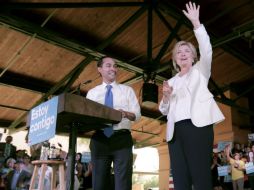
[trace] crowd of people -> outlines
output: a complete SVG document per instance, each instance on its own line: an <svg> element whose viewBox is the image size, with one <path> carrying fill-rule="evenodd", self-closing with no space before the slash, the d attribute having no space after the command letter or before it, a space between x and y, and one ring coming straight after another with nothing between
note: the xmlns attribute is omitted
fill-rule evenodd
<svg viewBox="0 0 254 190"><path fill-rule="evenodd" d="M245 164L249 162L253 163L254 159L254 144L245 145L243 144L235 143L233 147L227 146L224 151L218 152L214 152L213 154L211 166L212 184L214 190L254 190L254 173L247 174L245 170ZM28 155L26 150L16 150L16 146L12 144L12 136L7 136L4 143L0 143L0 159L2 160L0 163L0 189L5 190L12 190L16 189L23 190L29 189L30 180L33 173L33 166L31 163L32 160L30 155ZM82 162L82 153L76 153L75 174L76 178L78 181L78 189L83 190L92 190L92 162L86 163ZM229 166L228 176L218 176L218 167L225 166ZM48 168L46 178L46 183L45 190L50 188L50 182L52 169Z"/></svg>
<svg viewBox="0 0 254 190"><path fill-rule="evenodd" d="M12 136L7 136L5 140L5 142L1 142L0 145L0 189L13 190L20 189L28 189L33 170L33 167L31 163L30 157L26 152L25 150L16 150L16 145L15 147L12 143L13 139Z"/></svg>
<svg viewBox="0 0 254 190"><path fill-rule="evenodd" d="M192 2L186 3L186 9L182 12L192 24L194 34L198 43L199 55L192 43L185 41L180 41L175 44L172 53L172 59L174 68L178 73L168 80L163 82L162 95L163 95L159 105L159 109L162 114L167 116L167 130L166 134L175 189L180 190L203 190L220 189L228 190L232 189L237 190L243 190L248 177L249 186L254 189L253 180L254 174L244 175L245 163L249 161L253 162L254 148L244 150L233 149L232 154L229 147L226 147L225 151L218 154L214 154L211 165L211 159L213 147L214 135L213 129L214 125L224 120L224 117L212 95L208 88L209 79L211 75L212 59L212 47L209 36L204 26L199 20L200 6ZM97 63L97 69L102 79L102 83L88 91L86 98L92 100L121 112L121 121L117 124L108 123L95 132L91 138L90 146L91 154L91 163L85 164L81 162L82 155L77 153L76 157L75 178L80 189L87 189L93 187L93 190L132 190L133 156L132 150L133 146L133 140L131 134L131 126L132 122L137 121L141 116L140 106L135 93L131 87L116 82L118 70L116 61L112 57L104 56ZM12 138L8 136L5 143L0 146L2 153L1 162L1 183L5 188L13 190L17 187L22 189L27 189L33 171L30 161L35 159L39 159L40 148L40 144L31 146L31 157L25 152L16 151L16 147L11 144ZM231 176L218 177L217 167L223 164L231 164ZM113 181L114 181L112 188L112 173L114 173Z"/></svg>
<svg viewBox="0 0 254 190"><path fill-rule="evenodd" d="M31 162L34 160L39 160L41 151L42 143L37 144L30 147L30 156L27 150L17 150L15 145L12 144L13 138L12 136L7 136L4 142L0 142L0 190L28 190L30 185L32 175L33 175L34 166ZM75 170L76 182L77 186L75 186L75 190L91 190L92 186L92 166L91 162L85 163L87 162L82 162L82 154L77 152L76 157ZM51 182L52 168L48 164L47 168L44 181L44 190L50 190ZM67 154L61 154L64 155L61 159L66 160L67 158ZM37 177L37 186L40 173L40 169Z"/></svg>
<svg viewBox="0 0 254 190"><path fill-rule="evenodd" d="M245 164L248 163L253 163L254 148L254 144L245 145L243 144L235 143L233 147L229 146L226 146L224 151L218 152L214 152L213 155L211 167L212 178L213 186L214 190L254 190L254 172L249 173L246 170ZM219 176L218 171L218 167L222 167L220 166L229 166L228 173L228 175L223 176Z"/></svg>

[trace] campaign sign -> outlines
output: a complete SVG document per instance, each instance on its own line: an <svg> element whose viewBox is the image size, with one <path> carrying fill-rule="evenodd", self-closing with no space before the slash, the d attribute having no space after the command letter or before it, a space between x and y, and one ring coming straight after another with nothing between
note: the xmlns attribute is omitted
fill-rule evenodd
<svg viewBox="0 0 254 190"><path fill-rule="evenodd" d="M246 174L254 173L254 167L253 162L250 162L245 164Z"/></svg>
<svg viewBox="0 0 254 190"><path fill-rule="evenodd" d="M229 146L228 145L232 147L232 142L228 141L222 141L218 142L218 148L217 146L218 152L225 151L223 150L227 147L225 146Z"/></svg>
<svg viewBox="0 0 254 190"><path fill-rule="evenodd" d="M91 160L91 153L89 152L83 152L82 155L82 161L81 162L85 163L89 163Z"/></svg>
<svg viewBox="0 0 254 190"><path fill-rule="evenodd" d="M53 137L55 136L56 130L57 110L58 101L58 97L57 96L41 104L34 108L30 111L30 123L28 139L28 144L29 146L48 140Z"/></svg>
<svg viewBox="0 0 254 190"><path fill-rule="evenodd" d="M231 166L227 165L225 166L221 166L217 167L218 171L218 176L227 176L229 173L229 167Z"/></svg>
<svg viewBox="0 0 254 190"><path fill-rule="evenodd" d="M248 138L250 141L254 141L254 133L250 133L252 134L248 134Z"/></svg>

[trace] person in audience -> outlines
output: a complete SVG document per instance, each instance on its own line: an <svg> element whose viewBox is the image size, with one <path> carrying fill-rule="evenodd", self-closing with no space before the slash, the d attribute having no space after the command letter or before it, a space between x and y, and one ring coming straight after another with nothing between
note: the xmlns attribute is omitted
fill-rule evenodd
<svg viewBox="0 0 254 190"><path fill-rule="evenodd" d="M76 156L75 171L75 173L78 179L80 184L80 188L82 188L83 180L84 176L83 175L83 165L81 161L82 159L82 155L81 153L77 153Z"/></svg>
<svg viewBox="0 0 254 190"><path fill-rule="evenodd" d="M240 153L235 152L234 157L233 159L230 155L230 150L231 150L230 146L228 146L225 148L225 152L227 156L227 158L231 166L231 171L233 187L233 190L244 190L244 175L245 163L241 160Z"/></svg>
<svg viewBox="0 0 254 190"><path fill-rule="evenodd" d="M245 146L244 156L243 154L243 156L247 158L247 162L249 162L249 154L251 151L251 146L253 145L248 145L250 146Z"/></svg>
<svg viewBox="0 0 254 190"><path fill-rule="evenodd" d="M220 176L219 178L219 182L223 190L231 190L233 189L231 175L231 167L230 169L229 167L230 171L228 171L228 175L224 176ZM219 151L218 156L219 162L218 162L220 166L224 166L228 165L228 162L227 157L224 150L220 152Z"/></svg>
<svg viewBox="0 0 254 190"><path fill-rule="evenodd" d="M4 181L6 181L6 178L9 172L13 170L14 170L14 165L15 167L16 160L12 158L11 158L7 159L7 160L5 164L5 167L2 169L1 174L2 174L1 177L3 180Z"/></svg>
<svg viewBox="0 0 254 190"><path fill-rule="evenodd" d="M234 144L234 148L232 148L231 152L232 154L239 153L239 154L243 152L242 151L241 148L240 143L235 142Z"/></svg>
<svg viewBox="0 0 254 190"><path fill-rule="evenodd" d="M250 162L254 163L254 143L251 147L250 151L248 153L248 158L249 162ZM248 178L251 190L254 190L254 173L250 173L249 175L248 173Z"/></svg>
<svg viewBox="0 0 254 190"><path fill-rule="evenodd" d="M26 151L27 150L17 150L16 153L16 160L23 160L24 155L25 157Z"/></svg>
<svg viewBox="0 0 254 190"><path fill-rule="evenodd" d="M23 171L23 167L24 163L20 160L16 162L14 166L14 170L10 171L7 175L6 180L6 186L8 190L16 190L18 188L26 190L30 189L29 188L29 183L31 178L31 174L24 170Z"/></svg>
<svg viewBox="0 0 254 190"><path fill-rule="evenodd" d="M246 147L244 143L240 144L240 149L243 155L245 154L246 148Z"/></svg>
<svg viewBox="0 0 254 190"><path fill-rule="evenodd" d="M249 190L250 186L248 178L248 174L247 176L246 171L245 165L243 170L244 172L244 190ZM241 160L244 162L244 166L247 162L248 164L248 157L244 155L246 154L244 152L243 156L241 153L240 156Z"/></svg>
<svg viewBox="0 0 254 190"><path fill-rule="evenodd" d="M71 162L70 163L71 159L71 158L69 154L67 154L67 158L66 163L67 165L65 173L66 171L66 179L67 189L70 189L71 181L70 182L71 178L70 173L71 167L69 167ZM73 190L79 190L80 186L80 183L78 179L77 175L74 175L74 185ZM76 174L77 174L76 170L75 173Z"/></svg>
<svg viewBox="0 0 254 190"><path fill-rule="evenodd" d="M13 138L12 136L7 136L5 139L5 143L1 142L0 143L0 162L4 162L7 160L5 159L12 158L16 158L16 146L15 146L12 144Z"/></svg>
<svg viewBox="0 0 254 190"><path fill-rule="evenodd" d="M221 151L218 156L220 160L220 164L223 165L227 165L227 157L224 151Z"/></svg>
<svg viewBox="0 0 254 190"><path fill-rule="evenodd" d="M31 159L29 155L27 154L25 154L23 158L24 164L24 165L23 169L31 174L33 173L34 166L31 164Z"/></svg>
<svg viewBox="0 0 254 190"><path fill-rule="evenodd" d="M89 163L85 163L84 166L84 171L83 176L84 174L83 189L86 190L92 190L92 164L90 161Z"/></svg>
<svg viewBox="0 0 254 190"><path fill-rule="evenodd" d="M159 109L163 115L167 115L167 139L174 182L174 187L178 190L191 190L193 184L195 190L212 190L212 185L211 172L210 170L213 146L214 135L213 130L213 125L223 121L224 117L208 88L208 82L211 75L212 53L212 48L209 37L204 26L200 23L199 16L199 10L201 8L194 3L190 2L186 4L186 10L183 11L184 15L190 20L194 28L194 33L198 42L200 54L200 59L198 60L196 49L190 42L182 41L176 43L172 52L172 58L174 67L178 72L175 76L168 80L163 82L163 96L159 106Z"/></svg>
<svg viewBox="0 0 254 190"><path fill-rule="evenodd" d="M0 190L5 190L5 185L3 177L5 167L3 162L2 164L0 161Z"/></svg>
<svg viewBox="0 0 254 190"><path fill-rule="evenodd" d="M216 154L214 154L212 159L213 161L211 166L212 180L213 190L222 190L222 188L219 180L218 171L218 166L220 166L218 163L219 158L218 157Z"/></svg>

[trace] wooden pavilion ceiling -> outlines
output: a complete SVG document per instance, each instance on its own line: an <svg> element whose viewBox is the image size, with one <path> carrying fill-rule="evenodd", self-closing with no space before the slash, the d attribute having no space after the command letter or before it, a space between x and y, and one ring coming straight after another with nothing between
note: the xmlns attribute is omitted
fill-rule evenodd
<svg viewBox="0 0 254 190"><path fill-rule="evenodd" d="M142 105L142 86L145 81L154 80L161 90L161 81L171 77L173 73L172 69L171 52L174 43L179 40L187 40L197 44L194 38L191 25L184 17L181 11L187 1L179 0L127 0L123 1L91 0L74 0L70 1L60 0L51 1L47 0L6 0L0 7L0 125L13 131L23 129L26 125L26 116L29 110L39 103L44 102L49 96L74 91L81 83L81 92L84 96L89 89L102 82L96 68L96 60L103 55L109 55L116 59L119 67L118 81L133 87ZM250 0L233 0L229 1L223 0L201 0L197 1L201 6L201 20L205 25L210 35L213 46L213 61L212 76L209 86L218 102L231 106L253 117L253 107L246 109L239 106L236 101L231 100L223 96L223 92L230 89L236 91L239 95L253 99L254 79L254 11L254 2ZM165 119L158 111L158 105L142 106L142 118L138 123L134 124L132 133L137 146L157 145L165 141ZM88 134L79 134L85 136Z"/></svg>

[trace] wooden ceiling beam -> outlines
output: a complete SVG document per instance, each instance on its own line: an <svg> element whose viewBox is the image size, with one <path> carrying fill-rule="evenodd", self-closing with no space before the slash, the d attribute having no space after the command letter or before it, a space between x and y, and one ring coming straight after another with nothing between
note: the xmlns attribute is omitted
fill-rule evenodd
<svg viewBox="0 0 254 190"><path fill-rule="evenodd" d="M65 85L63 89L60 93L65 92L71 91L70 90L70 88L72 84L73 84L80 74L89 63L91 63L92 60L93 62L93 57L89 55L89 56L84 59L72 73L71 71L68 75L70 76L67 83Z"/></svg>
<svg viewBox="0 0 254 190"><path fill-rule="evenodd" d="M228 99L223 99L219 97L214 97L214 98L216 101L229 106L236 109L241 112L242 112L251 116L254 116L254 111L251 110L238 105L233 101L227 98Z"/></svg>
<svg viewBox="0 0 254 190"><path fill-rule="evenodd" d="M236 109L249 115L254 115L254 112L250 109L245 108L241 106L237 105L234 99L232 100L228 98L224 95L224 91L220 88L212 78L210 78L209 83L210 84L214 87L215 91L217 92L220 97L216 96L215 95L215 100L225 105L231 106L231 107ZM254 88L254 84L251 88L253 89Z"/></svg>
<svg viewBox="0 0 254 190"><path fill-rule="evenodd" d="M209 84L211 84L213 88L214 88L218 95L220 95L222 99L227 99L227 97L225 96L223 91L216 83L211 77L209 80Z"/></svg>
<svg viewBox="0 0 254 190"><path fill-rule="evenodd" d="M23 3L18 2L6 3L8 2L2 3L1 2L0 10L7 10L26 9L46 9L55 8L60 9L65 8L103 8L122 7L137 7L144 6L147 4L144 2L119 2L115 1L117 2L79 2L73 3L69 2L59 3L49 2L51 3L39 3L41 2L31 3L33 2L27 3L23 2Z"/></svg>
<svg viewBox="0 0 254 190"><path fill-rule="evenodd" d="M88 64L89 61L90 63L91 56L89 57L86 58L88 59L83 60L80 64L75 67L71 72L61 79L58 83L53 86L45 93L43 95L33 106L34 107L47 100L49 96L53 95L54 94L60 90L63 85L64 84L65 84L76 71ZM12 123L9 127L10 130L16 129L22 121L27 115L27 112L26 112L23 114ZM60 93L62 93L61 90Z"/></svg>
<svg viewBox="0 0 254 190"><path fill-rule="evenodd" d="M30 110L18 107L6 105L0 104L0 107L11 109L22 111L28 111Z"/></svg>
<svg viewBox="0 0 254 190"><path fill-rule="evenodd" d="M145 65L144 71L148 77L147 79L143 78L146 80L149 80L151 76L151 73L154 69L155 65L153 63L152 53L153 47L153 8L151 0L148 0L149 3L147 11L147 63Z"/></svg>
<svg viewBox="0 0 254 190"><path fill-rule="evenodd" d="M146 7L142 7L137 11L124 23L116 30L105 40L95 48L97 51L101 51L106 48L109 44L111 44L114 39L119 35L127 28L138 18L143 14L146 9ZM78 68L72 75L68 82L65 86L64 88L64 92L70 91L69 90L71 86L75 81L83 70L85 66L89 64L93 59L94 58L90 55L82 62L87 62Z"/></svg>
<svg viewBox="0 0 254 190"><path fill-rule="evenodd" d="M225 10L224 8L224 10L217 13L216 14L216 15L207 21L206 20L205 25L210 25L210 24L215 22L216 21L217 21L222 17L232 12L238 11L236 10L244 6L249 5L247 4L254 2L251 0L247 1L241 1L244 2L238 5L235 5L227 6ZM240 0L239 2L241 2Z"/></svg>
<svg viewBox="0 0 254 190"><path fill-rule="evenodd" d="M132 84L140 81L143 80L143 75L140 75L139 74L135 75L135 76L131 78L121 82L123 84L127 85L131 85Z"/></svg>
<svg viewBox="0 0 254 190"><path fill-rule="evenodd" d="M226 51L227 52L241 60L244 63L251 66L254 66L254 58L252 53L247 53L247 51L244 51L238 48L232 43L229 43L232 41L229 39L234 39L239 38L238 35L238 33L233 31L233 32L223 37L217 38L219 37L214 35L210 35L211 40L212 42L212 46L215 47L220 47ZM171 3L168 1L161 1L161 2L158 7L158 10L160 10L166 14L167 14L173 17L174 19L179 20L182 16L182 12L176 7ZM185 18L183 22L186 26L192 30L193 28L189 21ZM245 5L252 2L253 1L248 1ZM251 26L247 26L249 27L253 29L253 27Z"/></svg>
<svg viewBox="0 0 254 190"><path fill-rule="evenodd" d="M126 29L135 21L147 10L147 7L143 7L141 8L137 11L125 22L115 31L109 36L111 37L109 37L98 46L94 50L99 52L104 49L119 35Z"/></svg>
<svg viewBox="0 0 254 190"><path fill-rule="evenodd" d="M12 72L10 71L6 71L0 78L0 83L2 83L2 85L13 86L16 88L18 87L19 88L24 90L28 90L33 92L36 93L45 93L49 90L49 86L52 86L53 84L40 79L17 73Z"/></svg>
<svg viewBox="0 0 254 190"><path fill-rule="evenodd" d="M7 128L10 126L13 121L9 120L0 119L0 127ZM26 125L26 123L24 122L20 122L18 126L18 127L22 127Z"/></svg>
<svg viewBox="0 0 254 190"><path fill-rule="evenodd" d="M154 61L156 65L159 65L159 63L161 59L167 50L169 46L173 40L175 37L176 39L177 34L181 27L183 22L183 18L181 17L176 24L174 28L171 32L166 40L163 45L159 52Z"/></svg>
<svg viewBox="0 0 254 190"><path fill-rule="evenodd" d="M92 55L95 60L106 54L107 55L112 57L116 59L118 65L128 71L133 72L139 74L143 74L144 70L141 68L132 65L125 62L124 59L113 53L102 50L98 52L98 49L102 49L102 48L107 46L117 35L118 34L123 31L123 28L126 28L146 10L146 8L141 8L131 17L116 31L112 35L111 40L108 40L101 45L96 48L80 42L79 40L69 40L68 36L65 36L55 31L50 30L45 28L41 28L40 26L23 19L10 14L5 12L0 13L0 23L5 26L31 36L35 33L37 34L36 37L37 38L47 42L64 48L82 55L87 56ZM167 78L160 76L157 74L155 78L157 82L162 83Z"/></svg>
<svg viewBox="0 0 254 190"><path fill-rule="evenodd" d="M92 55L88 55L86 59L84 60L67 75L53 87L39 100L38 100L34 106L35 106L44 101L52 94L59 90L62 85L67 82L67 83L64 88L64 90L65 92L69 90L69 88L82 71L85 65L86 65L92 61L93 57ZM114 32L111 35L108 39L103 42L96 48L94 49L101 50L102 50L109 45L112 41L114 39L121 33L133 22L147 9L143 7L143 8L140 9L124 23ZM16 127L22 120L25 116L27 114L23 114L22 116L15 121L14 121L10 127L11 128L16 128ZM82 65L84 66L79 66Z"/></svg>
<svg viewBox="0 0 254 190"><path fill-rule="evenodd" d="M174 30L174 29L166 19L161 12L161 11L156 8L155 7L155 12L160 19L168 29L170 32ZM175 36L178 41L182 40L181 39L177 34L177 32Z"/></svg>
<svg viewBox="0 0 254 190"><path fill-rule="evenodd" d="M244 96L248 94L253 91L254 93L254 84L251 85L245 90L235 98L231 101L235 102Z"/></svg>
<svg viewBox="0 0 254 190"><path fill-rule="evenodd" d="M1 12L0 15L0 23L4 26L8 27L8 28L16 30L27 35L31 36L36 33L36 38L40 39L51 44L64 48L71 51L87 57L87 56L91 55L94 59L98 59L104 55L106 55L105 54L114 58L117 60L117 64L121 67L124 68L129 71L142 74L143 73L143 69L137 67L127 63L122 58L115 54L114 53L102 51L102 50L98 52L98 49L103 49L102 45L98 46L96 51L96 47L92 47L84 43L74 39L70 40L70 38L58 32L50 30L51 29L42 28L38 25L23 19L10 14ZM128 24L129 23L124 22L125 28ZM139 14L143 11L145 11L145 9L141 9L143 10L137 14ZM103 46L107 46L109 44L104 44ZM113 35L116 37L114 33Z"/></svg>

